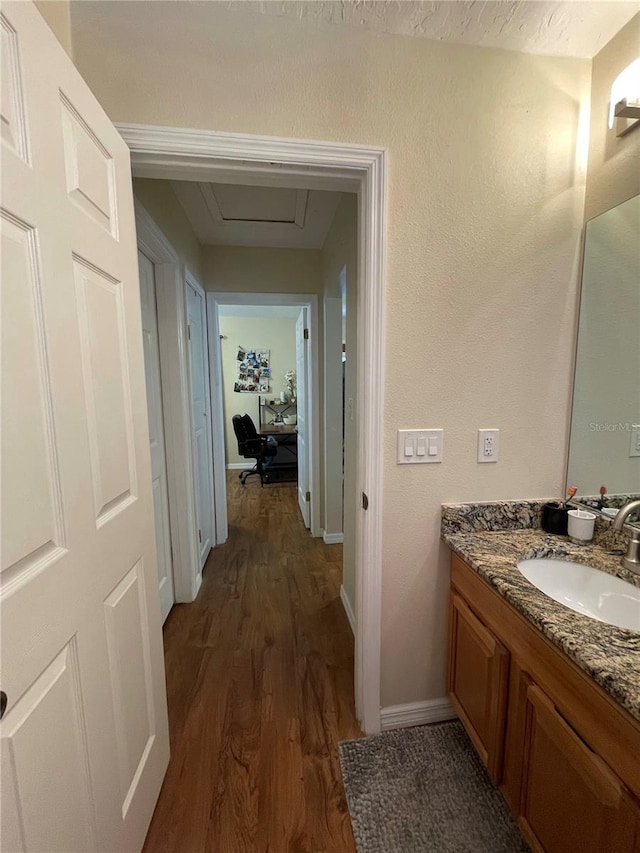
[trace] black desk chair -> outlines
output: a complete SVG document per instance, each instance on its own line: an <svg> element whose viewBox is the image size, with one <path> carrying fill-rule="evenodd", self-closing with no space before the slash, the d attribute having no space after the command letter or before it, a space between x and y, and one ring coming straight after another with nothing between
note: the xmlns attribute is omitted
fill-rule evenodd
<svg viewBox="0 0 640 853"><path fill-rule="evenodd" d="M238 453L245 458L253 458L257 461L253 468L242 471L239 475L242 485L246 484L247 478L253 474L259 475L262 488L265 481L269 482L264 470L272 461L277 452L277 447L268 441L268 438L258 435L253 421L247 413L243 415L234 415L232 419L233 427L238 443Z"/></svg>

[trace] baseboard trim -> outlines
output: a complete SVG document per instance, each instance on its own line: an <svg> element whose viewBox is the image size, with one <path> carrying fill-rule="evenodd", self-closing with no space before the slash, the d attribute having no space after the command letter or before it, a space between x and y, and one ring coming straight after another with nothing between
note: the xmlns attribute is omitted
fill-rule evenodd
<svg viewBox="0 0 640 853"><path fill-rule="evenodd" d="M340 592L340 597L348 620L352 631L355 637L356 631L356 625L355 614L344 585L341 585Z"/></svg>
<svg viewBox="0 0 640 853"><path fill-rule="evenodd" d="M380 712L381 730L383 731L444 721L458 718L450 702L446 697L433 700L414 702L382 708Z"/></svg>
<svg viewBox="0 0 640 853"><path fill-rule="evenodd" d="M250 459L246 462L234 462L226 464L226 470L242 470L251 468Z"/></svg>
<svg viewBox="0 0 640 853"><path fill-rule="evenodd" d="M327 533L324 529L322 532L322 537L325 544L342 544L343 542L344 536L343 532L337 533Z"/></svg>

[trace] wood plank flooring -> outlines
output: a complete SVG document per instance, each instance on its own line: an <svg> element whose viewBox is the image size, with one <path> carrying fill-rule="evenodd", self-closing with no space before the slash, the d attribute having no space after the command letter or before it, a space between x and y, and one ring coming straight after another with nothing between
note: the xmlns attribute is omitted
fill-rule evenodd
<svg viewBox="0 0 640 853"><path fill-rule="evenodd" d="M145 853L356 853L337 756L337 741L361 735L354 713L353 680L353 638L339 596L342 573L342 547L315 539L304 529L298 507L295 483L260 486L253 477L242 488L235 472L229 472L229 541L211 552L196 603L174 607L165 624L164 635L172 758L146 840Z"/></svg>

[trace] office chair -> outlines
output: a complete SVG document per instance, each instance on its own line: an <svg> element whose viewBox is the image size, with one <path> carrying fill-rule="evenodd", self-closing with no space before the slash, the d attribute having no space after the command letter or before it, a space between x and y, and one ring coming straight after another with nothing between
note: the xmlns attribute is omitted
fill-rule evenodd
<svg viewBox="0 0 640 853"><path fill-rule="evenodd" d="M257 461L253 468L241 471L238 477L244 486L248 477L254 474L260 476L261 488L268 480L268 476L264 470L272 461L277 452L277 446L269 442L266 437L258 435L253 421L247 413L243 415L234 415L232 419L233 427L238 443L238 453L245 458L253 458Z"/></svg>

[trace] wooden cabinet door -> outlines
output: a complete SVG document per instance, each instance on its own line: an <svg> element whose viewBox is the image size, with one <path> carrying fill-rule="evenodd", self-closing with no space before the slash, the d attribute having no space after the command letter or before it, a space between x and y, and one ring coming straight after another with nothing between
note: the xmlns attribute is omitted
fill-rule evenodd
<svg viewBox="0 0 640 853"><path fill-rule="evenodd" d="M519 823L523 835L534 851L551 853L633 853L635 842L637 809L625 787L606 764L593 752L569 725L543 691L532 683L526 690L526 723Z"/></svg>
<svg viewBox="0 0 640 853"><path fill-rule="evenodd" d="M449 645L448 690L452 703L473 743L494 782L498 784L501 779L508 682L509 653L489 630L483 625L460 596L452 589L450 604L450 630Z"/></svg>

